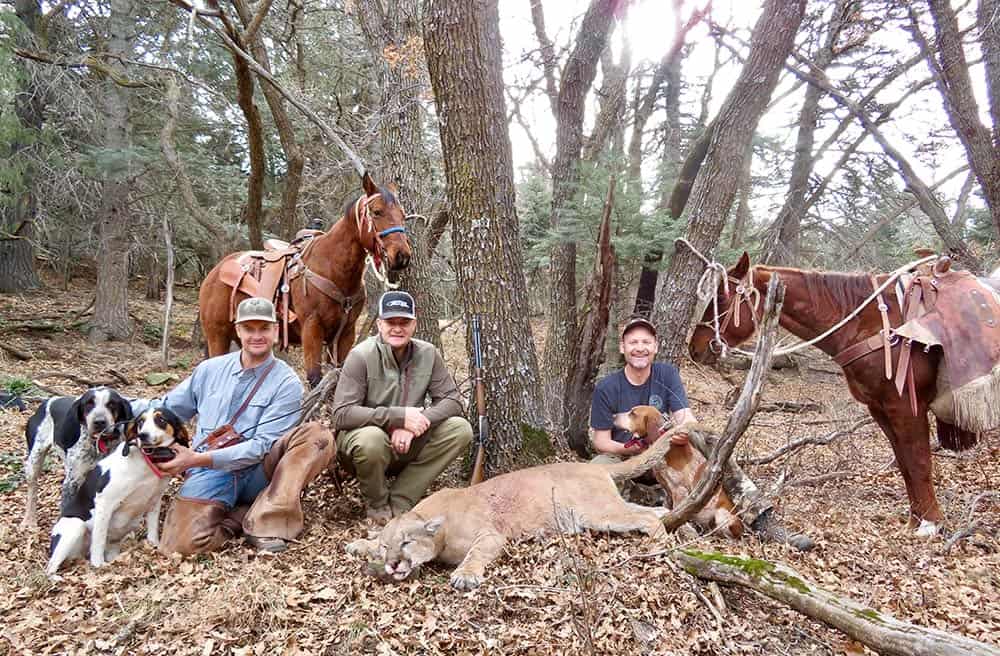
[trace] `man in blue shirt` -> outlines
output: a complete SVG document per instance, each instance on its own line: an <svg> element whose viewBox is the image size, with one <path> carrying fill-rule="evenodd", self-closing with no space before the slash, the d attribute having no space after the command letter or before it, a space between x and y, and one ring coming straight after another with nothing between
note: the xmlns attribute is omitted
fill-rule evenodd
<svg viewBox="0 0 1000 656"><path fill-rule="evenodd" d="M670 417L675 425L695 420L677 369L672 364L654 361L658 346L655 326L645 318L635 317L628 320L622 328L619 348L626 361L624 369L607 375L597 383L592 399L591 413L592 447L599 453L594 462L614 462L642 452L643 446L626 446L632 436L627 432L614 426L612 415L627 411L638 405L651 405Z"/></svg>
<svg viewBox="0 0 1000 656"><path fill-rule="evenodd" d="M165 473L187 475L166 517L160 549L166 553L199 553L217 550L229 539L244 533L250 545L272 552L284 551L287 541L302 532L303 516L300 500L301 490L327 467L334 452L333 433L315 421L292 429L300 417L303 389L301 381L288 364L275 358L271 350L279 335L273 304L265 298L248 298L237 308L236 331L241 343L240 351L211 358L199 364L191 375L159 401L152 402L167 407L187 422L197 415L199 423L190 448L174 445L175 457L158 465ZM138 412L149 402L132 403Z"/></svg>

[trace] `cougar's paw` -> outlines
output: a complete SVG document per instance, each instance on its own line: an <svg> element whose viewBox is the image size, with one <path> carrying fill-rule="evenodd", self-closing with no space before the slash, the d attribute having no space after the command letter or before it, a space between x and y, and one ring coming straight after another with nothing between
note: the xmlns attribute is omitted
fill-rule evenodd
<svg viewBox="0 0 1000 656"><path fill-rule="evenodd" d="M450 585L457 590L464 591L472 590L480 586L482 582L482 576L472 572L460 570L455 570L450 577Z"/></svg>
<svg viewBox="0 0 1000 656"><path fill-rule="evenodd" d="M372 541L364 539L359 539L346 544L345 549L348 554L365 557L375 556L375 546Z"/></svg>

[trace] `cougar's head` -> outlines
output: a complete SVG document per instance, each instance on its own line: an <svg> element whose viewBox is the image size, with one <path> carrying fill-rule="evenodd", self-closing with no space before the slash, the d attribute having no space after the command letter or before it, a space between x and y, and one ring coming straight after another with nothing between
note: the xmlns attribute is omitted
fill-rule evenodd
<svg viewBox="0 0 1000 656"><path fill-rule="evenodd" d="M386 574L399 581L409 578L421 565L434 559L440 551L435 537L444 522L444 517L438 517L428 520L424 520L410 513L390 520L379 536L379 555L383 561Z"/></svg>

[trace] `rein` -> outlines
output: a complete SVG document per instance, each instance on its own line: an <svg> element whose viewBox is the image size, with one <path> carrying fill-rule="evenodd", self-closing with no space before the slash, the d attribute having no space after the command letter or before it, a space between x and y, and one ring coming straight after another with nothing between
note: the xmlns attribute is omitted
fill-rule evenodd
<svg viewBox="0 0 1000 656"><path fill-rule="evenodd" d="M793 353L813 345L830 336L859 314L871 302L880 298L881 293L890 286L902 275L921 265L938 259L938 255L932 255L911 262L900 267L891 273L883 283L875 288L873 292L854 309L833 326L814 338L788 347L775 349L773 353L775 356ZM721 336L729 322L724 323L720 331L719 318L729 319L724 316L738 306L742 286L742 294L747 297L745 281L736 281L725 273L725 295L729 297L728 284L730 280L743 284L737 287L738 297L721 316L718 310L717 293L713 295L713 320L709 327L714 329L714 338L712 344L718 347L723 357L729 352L752 358L752 353L728 345ZM716 280L715 289L720 285L718 269L725 271L721 264L709 260L699 252L684 238L674 241L685 245L697 256L705 262L708 268L699 283L699 294L702 287L702 283L708 276ZM752 283L755 266L748 269L747 278L750 282L750 286L757 293L755 301L759 301L759 292ZM756 324L756 304L751 314ZM739 326L738 317L734 322L734 326ZM706 321L698 325L708 325Z"/></svg>

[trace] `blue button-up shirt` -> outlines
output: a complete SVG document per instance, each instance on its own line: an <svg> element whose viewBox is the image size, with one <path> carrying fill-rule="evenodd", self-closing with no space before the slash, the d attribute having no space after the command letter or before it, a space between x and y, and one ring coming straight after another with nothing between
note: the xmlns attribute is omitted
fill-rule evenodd
<svg viewBox="0 0 1000 656"><path fill-rule="evenodd" d="M218 427L228 423L259 378L271 363L275 365L247 407L237 420L233 428L244 437L240 443L211 452L212 468L231 471L245 468L261 462L275 442L297 422L300 415L303 392L302 382L288 364L271 356L265 363L245 370L240 361L241 351L207 359L199 364L191 375L161 399L151 401L138 399L132 402L133 410L138 413L150 406L166 406L186 422L198 415L197 430L192 440L192 448L204 452L207 435Z"/></svg>

